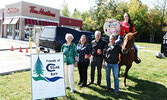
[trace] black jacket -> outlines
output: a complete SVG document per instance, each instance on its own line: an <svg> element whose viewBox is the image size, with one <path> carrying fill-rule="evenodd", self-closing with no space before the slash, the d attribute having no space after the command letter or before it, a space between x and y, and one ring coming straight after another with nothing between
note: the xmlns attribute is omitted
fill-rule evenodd
<svg viewBox="0 0 167 100"><path fill-rule="evenodd" d="M91 43L91 45L92 53L91 53L93 57L103 57L103 53L101 54L97 54L97 50L100 49L101 49L101 51L102 53L104 49L106 44L101 38L97 43L94 39Z"/></svg>
<svg viewBox="0 0 167 100"><path fill-rule="evenodd" d="M115 64L118 63L119 59L119 53L121 53L121 46L119 45L114 45L114 48L111 48L111 46L107 45L104 50L104 57L106 62L111 64Z"/></svg>

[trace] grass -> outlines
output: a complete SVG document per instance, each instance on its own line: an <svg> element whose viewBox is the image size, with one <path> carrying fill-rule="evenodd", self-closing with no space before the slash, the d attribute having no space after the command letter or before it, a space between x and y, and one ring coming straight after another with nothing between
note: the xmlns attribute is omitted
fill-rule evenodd
<svg viewBox="0 0 167 100"><path fill-rule="evenodd" d="M167 68L166 64L167 60L165 57L161 59L156 58L154 52L150 52L139 50L139 56L142 60L141 64L137 64L133 63L133 67L129 70L127 82L127 87L123 87L123 77L125 66L122 66L121 71L121 77L119 78L120 82L120 94L119 96L115 96L113 89L114 86L112 73L111 76L111 83L112 89L109 93L105 91L106 84L105 75L105 71L106 70L102 69L102 87L98 87L94 84L90 86L81 88L77 85L77 83L79 79L78 73L78 69L76 67L74 71L76 93L69 93L70 89L67 89L66 93L67 97L67 100L113 100L121 99L119 100L125 99L123 100L130 99L136 99L140 100L144 99L149 100L147 99L160 100L167 100ZM0 100L31 100L31 82L30 71L26 71L28 72L18 72L14 74L4 75L6 76L0 76ZM144 49L151 50L160 50L160 44L144 43L136 43L137 45L141 45L148 48L144 48ZM88 83L90 80L90 68L89 66L88 73ZM58 99L61 100L60 96ZM96 79L95 77L95 83L96 81L97 77Z"/></svg>
<svg viewBox="0 0 167 100"><path fill-rule="evenodd" d="M161 45L158 43L147 43L139 42L135 42L135 44L141 47L144 47L145 50L147 50L160 51L161 49Z"/></svg>

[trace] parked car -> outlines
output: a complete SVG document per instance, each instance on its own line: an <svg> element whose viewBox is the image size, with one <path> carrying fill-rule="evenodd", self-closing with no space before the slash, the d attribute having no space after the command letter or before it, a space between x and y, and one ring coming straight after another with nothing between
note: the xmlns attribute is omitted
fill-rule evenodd
<svg viewBox="0 0 167 100"><path fill-rule="evenodd" d="M92 37L94 37L94 33L92 32L84 31L80 31L68 28L62 27L51 26L48 26L44 27L44 28L40 36L39 41L40 51L45 52L50 52L50 50L55 50L53 51L59 52L61 48L62 44L66 42L65 37L66 33L71 33L74 37L73 41L72 42L77 44L81 36L81 35L85 34L87 38L87 41L90 42L92 41Z"/></svg>

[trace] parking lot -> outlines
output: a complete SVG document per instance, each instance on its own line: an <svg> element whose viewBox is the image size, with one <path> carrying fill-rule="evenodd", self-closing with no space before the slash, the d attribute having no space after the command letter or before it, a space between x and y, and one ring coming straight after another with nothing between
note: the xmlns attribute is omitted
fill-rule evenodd
<svg viewBox="0 0 167 100"><path fill-rule="evenodd" d="M1 44L0 51L0 74L6 74L17 71L25 70L29 70L30 68L30 54L29 43L28 41L24 41L16 40L6 39L0 38L0 46ZM11 46L13 46L14 51L11 51ZM32 53L35 53L35 49L32 49ZM28 49L28 53L26 53L26 48ZM20 51L20 46L22 50L22 52L20 52ZM35 44L32 45L35 47Z"/></svg>

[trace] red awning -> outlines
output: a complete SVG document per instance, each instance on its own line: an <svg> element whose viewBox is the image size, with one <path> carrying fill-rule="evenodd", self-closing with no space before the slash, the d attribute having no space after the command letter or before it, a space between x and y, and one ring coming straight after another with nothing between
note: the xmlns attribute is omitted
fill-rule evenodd
<svg viewBox="0 0 167 100"><path fill-rule="evenodd" d="M38 24L37 20L29 19L25 19L25 24L28 25L26 24L31 25L38 25Z"/></svg>
<svg viewBox="0 0 167 100"><path fill-rule="evenodd" d="M45 21L39 21L39 25L44 26L58 26L57 23Z"/></svg>

